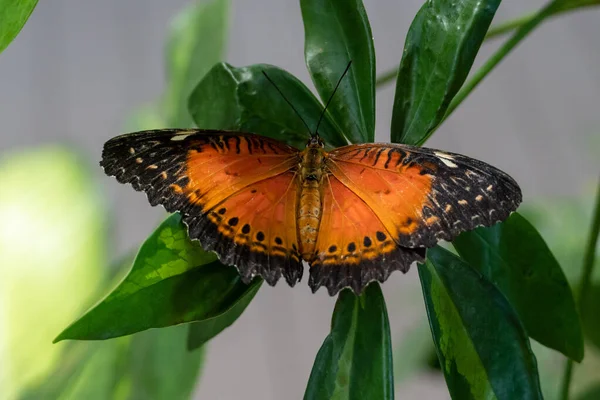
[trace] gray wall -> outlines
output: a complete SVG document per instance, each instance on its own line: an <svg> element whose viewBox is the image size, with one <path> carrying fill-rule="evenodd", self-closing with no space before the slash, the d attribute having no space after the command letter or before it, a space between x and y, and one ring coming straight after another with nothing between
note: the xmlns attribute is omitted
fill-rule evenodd
<svg viewBox="0 0 600 400"><path fill-rule="evenodd" d="M157 97L163 88L163 48L168 20L187 2L180 0L81 1L57 0L41 2L21 34L0 57L0 153L45 143L66 142L79 147L94 162L99 159L102 143L119 132L132 109ZM447 122L427 145L481 158L513 175L523 188L526 201L537 196L583 195L598 175L600 142L600 43L599 11L580 12L549 22L516 49ZM282 284L275 288L265 287L240 320L211 343L208 360L197 394L198 398L221 399L247 398L284 399L301 397L315 355L328 330L334 300L321 291L313 296L304 282L292 290ZM303 61L303 29L297 0L234 0L228 61L237 66L263 62L281 66L310 83ZM397 65L409 24L422 1L365 0L376 43L379 72ZM149 208L145 197L102 176L98 167L98 174L118 218L113 230L116 249L125 250L140 243L164 216L161 210ZM412 324L425 318L415 270L404 276L396 272L384 287L395 338L398 342ZM400 398L448 398L443 382L424 375L397 389ZM393 92L392 86L378 92L378 140L387 139ZM495 20L506 20L543 5L541 0L504 1ZM498 43L484 45L482 56L489 55Z"/></svg>

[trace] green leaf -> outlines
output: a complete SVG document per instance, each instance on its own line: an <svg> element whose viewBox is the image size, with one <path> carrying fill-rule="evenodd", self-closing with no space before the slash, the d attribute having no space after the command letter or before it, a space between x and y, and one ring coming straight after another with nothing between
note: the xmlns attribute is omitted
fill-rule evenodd
<svg viewBox="0 0 600 400"><path fill-rule="evenodd" d="M459 0L455 1L431 0L424 4L413 21L406 38L404 50L397 78L391 129L391 142L418 145L423 144L441 122L452 99L464 82L501 0Z"/></svg>
<svg viewBox="0 0 600 400"><path fill-rule="evenodd" d="M589 290L585 297L584 301L581 305L581 315L583 330L588 340L600 350L600 283L597 282L590 285Z"/></svg>
<svg viewBox="0 0 600 400"><path fill-rule="evenodd" d="M84 367L98 350L102 346L95 346L94 343L71 342L66 344L62 349L56 367L51 370L49 374L28 387L16 397L21 400L52 399L59 399L61 395L76 381Z"/></svg>
<svg viewBox="0 0 600 400"><path fill-rule="evenodd" d="M593 386L577 397L577 400L596 400L600 399L600 383Z"/></svg>
<svg viewBox="0 0 600 400"><path fill-rule="evenodd" d="M119 367L123 374L117 387L129 388L129 398L138 399L190 399L204 361L204 351L190 352L186 349L185 340L189 326L182 325L162 329L152 330L138 333L133 336L126 353L122 357Z"/></svg>
<svg viewBox="0 0 600 400"><path fill-rule="evenodd" d="M378 283L371 283L360 296L356 296L350 289L343 290L338 297L332 319L331 331L325 340L316 357L305 394L304 399L393 399L394 395L391 341L388 318L384 298Z"/></svg>
<svg viewBox="0 0 600 400"><path fill-rule="evenodd" d="M180 399L189 398L196 384L204 359L204 351L189 353L185 345L186 325L142 332L129 337L102 342L72 342L67 345L61 355L57 368L36 386L32 387L20 396L19 400L38 399L96 399L100 400L110 398L149 399Z"/></svg>
<svg viewBox="0 0 600 400"><path fill-rule="evenodd" d="M425 264L419 264L418 269L433 337L451 397L458 399L542 399L535 357L531 350L527 335L515 312L500 291L475 270L456 256L438 246L427 251L428 258Z"/></svg>
<svg viewBox="0 0 600 400"><path fill-rule="evenodd" d="M565 11L591 6L595 6L600 5L600 0L564 0L560 1L557 1L557 6L554 12L559 13Z"/></svg>
<svg viewBox="0 0 600 400"><path fill-rule="evenodd" d="M187 346L188 350L193 350L198 348L211 339L238 319L257 293L263 281L261 280L255 280L252 284L248 286L248 289L237 298L235 302L228 304L220 310L213 313L214 316L201 321L190 324L187 339Z"/></svg>
<svg viewBox="0 0 600 400"><path fill-rule="evenodd" d="M187 109L187 100L192 90L213 65L224 60L228 28L229 0L212 0L210 1L195 1L178 15L173 21L168 38L166 54L167 66L167 88L164 100L166 118L169 125L183 128L191 127L193 123Z"/></svg>
<svg viewBox="0 0 600 400"><path fill-rule="evenodd" d="M494 283L508 299L517 312L530 337L544 345L557 350L574 360L581 361L583 357L583 339L579 318L572 293L564 274L555 258L538 232L527 220L517 213L513 213L506 221L488 228L481 228L461 234L453 243L460 256Z"/></svg>
<svg viewBox="0 0 600 400"><path fill-rule="evenodd" d="M394 378L396 384L409 381L410 379L423 372L427 366L431 353L436 357L432 341L428 334L429 328L427 321L424 317L415 323L411 329L403 333L399 340L399 345L395 346L393 354L394 366Z"/></svg>
<svg viewBox="0 0 600 400"><path fill-rule="evenodd" d="M340 85L328 108L337 124L341 127L346 137L353 143L374 142L375 118L375 54L370 25L361 0L300 0L305 30L305 55L306 63L312 79L322 100L325 104L332 94L336 85L348 63L352 60L352 65Z"/></svg>
<svg viewBox="0 0 600 400"><path fill-rule="evenodd" d="M104 339L126 335L151 328L163 327L187 322L200 321L215 317L231 307L254 285L259 285L261 281L255 282L249 286L242 283L238 274L234 267L225 266L217 261L214 253L204 252L197 242L191 242L178 214L173 214L147 239L140 249L131 271L112 293L62 332L55 340L74 339L84 340Z"/></svg>
<svg viewBox="0 0 600 400"><path fill-rule="evenodd" d="M0 53L11 43L21 30L30 16L38 2L37 0L0 0Z"/></svg>
<svg viewBox="0 0 600 400"><path fill-rule="evenodd" d="M278 139L298 148L304 148L311 135L300 119L282 97L274 86L263 75L264 70L281 91L290 101L308 125L311 131L315 128L323 107L302 82L284 70L265 64L260 64L236 68L224 62L213 67L195 89L190 97L189 104L190 112L197 126L212 129L223 129L247 131ZM320 128L321 135L328 145L337 146L348 144L337 127L326 113Z"/></svg>

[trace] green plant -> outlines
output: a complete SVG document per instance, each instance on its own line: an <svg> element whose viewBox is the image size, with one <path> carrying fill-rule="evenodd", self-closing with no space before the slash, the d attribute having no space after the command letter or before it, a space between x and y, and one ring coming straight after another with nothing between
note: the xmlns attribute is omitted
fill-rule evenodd
<svg viewBox="0 0 600 400"><path fill-rule="evenodd" d="M451 395L456 398L541 398L536 360L528 342L530 337L574 360L583 359L583 339L576 305L562 270L535 227L517 213L500 225L463 234L453 245L460 256L438 247L429 251L427 262L418 267L435 347ZM274 66L259 65L237 68L222 62L228 2L217 0L188 10L178 21L169 45L169 88L165 97L141 118L156 118L151 127L175 125L253 131L300 147L307 140L301 123L261 73L266 70L310 125L314 126L323 105L296 77ZM127 277L102 301L66 329L55 339L105 339L190 321L187 342L191 349L201 346L239 318L261 286L260 280L244 286L233 268L220 265L212 254L205 253L196 243L189 241L178 214L168 218L143 244ZM553 1L536 14L502 26L491 33L516 32L467 82L469 71L495 13L500 0L447 2L439 0L427 2L417 15L409 31L398 73L391 134L391 141L422 145L471 91L531 30L550 17L579 7L595 5L596 1ZM329 145L374 141L375 88L388 80L375 78L374 50L367 16L360 0L300 0L306 35L306 62L320 97L325 102L345 65L352 59L354 65L333 101L319 130ZM360 297L346 291L340 294L333 314L331 331L317 355L304 397L309 398L393 398L392 350L386 306L378 284L371 284ZM579 298L587 298L598 230L596 225L589 236L588 255ZM569 388L568 367L563 392L566 396ZM211 27L211 40L202 30Z"/></svg>

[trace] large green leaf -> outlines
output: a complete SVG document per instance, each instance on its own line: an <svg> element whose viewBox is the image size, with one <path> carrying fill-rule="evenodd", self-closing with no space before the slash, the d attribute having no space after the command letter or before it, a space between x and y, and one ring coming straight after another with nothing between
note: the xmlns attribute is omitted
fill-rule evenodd
<svg viewBox="0 0 600 400"><path fill-rule="evenodd" d="M204 252L197 242L191 242L178 214L173 214L143 244L137 256L131 271L112 293L62 332L55 340L74 339L104 339L121 336L151 328L162 327L193 321L203 321L219 315L232 307L262 280L256 280L250 285L243 284L235 268L222 265L217 261L214 253ZM226 326L214 324L220 330ZM213 336L221 331L215 330Z"/></svg>
<svg viewBox="0 0 600 400"><path fill-rule="evenodd" d="M169 33L166 56L167 66L167 84L164 102L166 119L171 127L191 127L193 123L187 108L187 100L192 90L213 65L224 60L228 28L229 0L194 1L174 19Z"/></svg>
<svg viewBox="0 0 600 400"><path fill-rule="evenodd" d="M251 132L278 139L298 148L304 148L311 134L300 118L272 84L265 77L263 72L267 73L281 91L290 101L308 125L311 131L315 129L323 107L302 82L284 70L265 64L260 64L237 68L225 63L221 63L212 68L194 90L189 100L190 112L197 126L205 128L238 130ZM326 113L320 128L321 135L328 145L337 147L347 143L337 127Z"/></svg>
<svg viewBox="0 0 600 400"><path fill-rule="evenodd" d="M300 0L305 30L305 59L313 81L323 101L327 102L348 63L352 61L352 66L338 88L338 92L331 101L329 108L334 119L343 130L346 137L353 143L374 142L375 118L375 54L370 25L361 0Z"/></svg>
<svg viewBox="0 0 600 400"><path fill-rule="evenodd" d="M532 353L527 335L516 313L499 290L474 269L452 253L438 246L427 251L428 260L418 268L431 329L441 364L451 396L457 399L542 399L535 357Z"/></svg>
<svg viewBox="0 0 600 400"><path fill-rule="evenodd" d="M37 0L0 0L0 53L11 43L21 30L30 16L38 2Z"/></svg>
<svg viewBox="0 0 600 400"><path fill-rule="evenodd" d="M382 292L378 283L371 283L360 296L356 296L350 289L343 290L338 297L332 319L331 331L325 340L316 357L305 394L305 399L393 399L394 395L391 341L386 307Z"/></svg>
<svg viewBox="0 0 600 400"><path fill-rule="evenodd" d="M541 236L527 220L517 213L513 213L506 221L488 228L481 228L461 234L453 243L460 256L477 269L499 288L516 310L530 337L544 345L557 350L569 357L579 361L583 358L583 338L578 314L570 287L559 265Z"/></svg>
<svg viewBox="0 0 600 400"><path fill-rule="evenodd" d="M392 142L420 145L427 139L442 120L451 101L464 82L501 0L431 0L424 4L413 21L406 38L405 46L397 78L391 129Z"/></svg>

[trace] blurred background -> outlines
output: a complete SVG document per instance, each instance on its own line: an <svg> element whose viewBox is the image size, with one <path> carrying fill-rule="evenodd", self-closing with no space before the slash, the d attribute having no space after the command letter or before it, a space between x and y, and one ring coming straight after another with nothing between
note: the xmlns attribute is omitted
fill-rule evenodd
<svg viewBox="0 0 600 400"><path fill-rule="evenodd" d="M36 386L58 367L65 367L69 343L51 344L52 339L70 322L104 295L113 276L104 270L138 247L165 217L164 209L150 207L145 197L105 176L98 165L103 142L125 130L135 110L156 100L165 88L164 48L171 19L191 2L180 0L81 1L57 0L39 3L19 36L0 56L0 221L0 398L17 398L21 388ZM525 195L523 210L544 236L571 281L578 277L600 165L600 43L599 8L591 8L549 20L499 66L437 132L426 146L461 153L483 160L506 171L519 182ZM265 285L239 320L209 343L193 397L200 399L232 399L243 398L282 399L302 397L315 355L328 332L334 301L323 289L313 296L305 281L291 289L282 282L274 288ZM303 57L304 33L298 1L232 0L226 61L236 66L267 62L288 70L312 88ZM396 393L399 398L447 399L448 395L442 375L427 366L434 356L416 270L404 275L396 272L383 287L389 311L395 350ZM422 1L365 0L376 46L378 72L388 71L399 63L406 32ZM392 83L377 90L377 140L388 142L394 87ZM544 385L557 386L563 357L535 345ZM503 1L494 21L499 22L539 9L543 0ZM79 398L90 386L73 372L67 380L73 389L63 398ZM495 40L484 43L474 69L503 41ZM598 348L585 353L590 372L600 365ZM584 390L590 379L576 372L574 390ZM166 342L148 336L138 348L148 349ZM181 353L184 358L185 338L170 328L181 341ZM102 369L111 361L94 361ZM190 365L201 365L200 353Z"/></svg>

